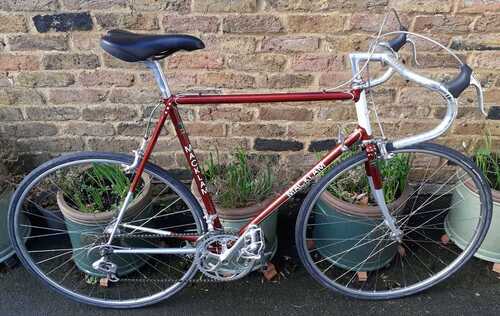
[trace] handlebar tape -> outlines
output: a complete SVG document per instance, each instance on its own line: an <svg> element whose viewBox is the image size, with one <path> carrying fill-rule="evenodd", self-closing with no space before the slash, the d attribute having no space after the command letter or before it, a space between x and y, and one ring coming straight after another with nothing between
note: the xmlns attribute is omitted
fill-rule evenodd
<svg viewBox="0 0 500 316"><path fill-rule="evenodd" d="M396 52L400 50L399 49L405 45L407 41L407 35L406 33L402 33L397 36L397 37L393 39L388 41L388 45ZM404 26L403 28L402 26L401 31L407 31L407 30Z"/></svg>
<svg viewBox="0 0 500 316"><path fill-rule="evenodd" d="M470 85L470 79L472 74L472 70L467 64L463 64L460 68L460 72L457 76L457 77L449 81L444 83L444 85L450 92L455 98L458 98L463 91Z"/></svg>

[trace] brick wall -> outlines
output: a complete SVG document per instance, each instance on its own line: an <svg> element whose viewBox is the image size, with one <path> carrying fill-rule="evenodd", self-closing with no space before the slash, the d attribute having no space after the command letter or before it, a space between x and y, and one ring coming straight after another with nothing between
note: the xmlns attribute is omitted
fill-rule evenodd
<svg viewBox="0 0 500 316"><path fill-rule="evenodd" d="M208 90L213 93L236 92L317 90L332 87L350 77L346 53L366 49L369 36L377 30L387 5L395 7L411 30L428 34L456 50L476 71L484 85L491 118L498 119L500 88L500 2L495 0L400 0L349 1L345 0L134 0L0 0L0 144L2 153L15 154L26 167L63 152L84 150L129 151L137 145L144 126L144 119L159 96L151 75L140 65L121 62L104 53L98 44L101 35L108 29L119 28L152 33L189 33L201 37L207 46L205 50L189 53L179 53L167 58L164 64L173 92ZM279 154L280 161L297 167L310 164L315 158L313 151L326 149L334 144L339 123L351 127L355 121L353 103L321 102L308 104L281 104L194 106L182 107L183 116L195 146L202 157L216 146L223 153L237 145L262 154ZM395 136L426 129L436 124L445 111L439 98L394 77L391 83L377 90L376 99L387 134ZM472 91L466 91L460 101L460 114L451 132L439 141L456 148L470 150L479 144L486 127L492 132L496 148L500 148L500 125L498 120L483 121L471 100ZM419 58L424 73L443 79L456 72L456 63L428 43L419 43ZM161 138L155 158L163 167L177 169L185 166L170 127ZM406 50L402 55L410 66L411 61ZM391 19L387 25L394 28L395 22Z"/></svg>

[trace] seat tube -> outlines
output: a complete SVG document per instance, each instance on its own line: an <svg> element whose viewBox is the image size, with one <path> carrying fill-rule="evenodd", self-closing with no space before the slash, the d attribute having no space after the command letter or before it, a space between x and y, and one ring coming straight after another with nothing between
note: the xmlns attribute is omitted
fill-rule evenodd
<svg viewBox="0 0 500 316"><path fill-rule="evenodd" d="M161 64L156 60L152 60L150 59L143 62L148 68L152 71L158 86L164 99L167 99L171 97L171 92L166 78L161 68Z"/></svg>

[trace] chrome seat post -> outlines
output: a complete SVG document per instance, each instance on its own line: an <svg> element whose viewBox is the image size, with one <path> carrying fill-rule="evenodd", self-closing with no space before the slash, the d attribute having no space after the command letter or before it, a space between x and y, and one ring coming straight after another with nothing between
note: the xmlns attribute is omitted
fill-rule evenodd
<svg viewBox="0 0 500 316"><path fill-rule="evenodd" d="M171 96L171 92L169 88L167 80L162 70L160 63L156 60L149 59L143 62L153 73L158 86L161 92L163 98L168 98Z"/></svg>

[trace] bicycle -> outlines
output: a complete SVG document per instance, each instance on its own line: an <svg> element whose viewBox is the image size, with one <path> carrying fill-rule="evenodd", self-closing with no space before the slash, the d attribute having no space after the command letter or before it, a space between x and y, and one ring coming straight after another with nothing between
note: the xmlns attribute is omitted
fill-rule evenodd
<svg viewBox="0 0 500 316"><path fill-rule="evenodd" d="M491 220L492 198L486 181L471 159L452 149L427 142L440 136L450 127L457 113L457 98L470 85L476 87L480 109L484 112L481 86L472 74L472 69L462 63L459 76L443 84L415 73L399 62L398 52L410 39L412 33L402 30L379 35L367 53L350 53L353 77L350 90L261 94L199 95L172 95L158 61L180 50L191 51L204 48L203 42L196 37L185 35L143 35L117 30L108 32L101 40L102 49L123 61L144 63L153 73L162 95L163 108L154 129L150 129L152 113L141 145L133 156L112 153L90 152L67 154L49 161L32 171L20 184L12 200L9 215L10 238L23 265L50 288L76 301L101 307L130 308L146 306L170 297L191 282L201 281L194 278L198 271L209 281L229 281L245 277L262 259L266 239L258 225L301 190L313 183L299 210L295 234L298 253L307 271L323 286L352 297L363 299L386 299L404 297L424 290L448 278L472 257L484 238ZM339 143L311 169L277 197L235 235L225 232L219 219L197 159L176 105L236 103L309 102L331 100L354 101L359 125L349 136L339 138ZM382 138L374 138L368 108L367 95L369 90L388 81L394 73L441 95L446 102L447 111L441 123L429 131L392 141ZM112 203L108 212L112 215L95 226L67 217L58 206L68 196L62 185L69 177L81 175L95 166L111 166L123 173L130 182L124 198ZM201 197L201 205L185 185L158 166L148 162L167 118L171 120ZM351 179L363 179L368 182L372 205L376 206L377 215L357 215L324 209L322 197L331 188L345 183ZM444 242L439 237L449 230L446 219L461 200L453 189L466 182L480 198L480 206L470 212L478 216L462 220L473 228L473 233L459 242ZM397 208L386 202L383 183L392 179L384 176L380 166L396 158L403 157L409 161L405 200ZM357 222L369 227L363 233L337 237L330 228L325 236L318 227L339 224L347 229ZM387 68L381 76L363 80L361 75L371 62L380 62ZM361 152L337 164L335 160L355 145L360 145ZM151 196L139 211L130 211L140 196ZM388 259L373 269L368 266L387 253ZM367 278L361 281L357 276L360 271L367 271ZM397 35L391 41L379 41L385 35ZM92 259L89 266L83 268L81 261ZM344 260L357 257L356 262L348 264ZM73 200L64 202L76 208ZM32 233L26 235L26 225ZM72 245L75 239L81 247Z"/></svg>

